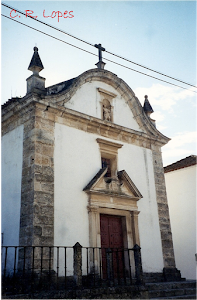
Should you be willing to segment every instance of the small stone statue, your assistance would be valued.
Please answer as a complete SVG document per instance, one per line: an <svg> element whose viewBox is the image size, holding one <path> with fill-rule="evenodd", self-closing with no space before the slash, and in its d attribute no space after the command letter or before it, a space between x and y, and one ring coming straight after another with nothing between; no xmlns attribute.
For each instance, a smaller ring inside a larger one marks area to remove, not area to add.
<svg viewBox="0 0 197 300"><path fill-rule="evenodd" d="M107 121L111 121L111 106L107 107L107 106L105 103L103 106L103 119Z"/></svg>

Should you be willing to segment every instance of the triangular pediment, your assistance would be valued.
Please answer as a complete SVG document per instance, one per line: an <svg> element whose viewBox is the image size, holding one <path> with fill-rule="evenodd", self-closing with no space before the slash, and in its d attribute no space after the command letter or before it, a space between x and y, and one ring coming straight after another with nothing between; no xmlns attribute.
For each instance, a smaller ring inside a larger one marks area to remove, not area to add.
<svg viewBox="0 0 197 300"><path fill-rule="evenodd" d="M118 178L120 182L123 182L125 188L126 186L127 188L132 193L133 193L134 196L140 199L140 198L144 198L143 197L131 179L125 170L123 170L118 172Z"/></svg>
<svg viewBox="0 0 197 300"><path fill-rule="evenodd" d="M106 171L107 173L107 168L104 168L99 170L99 171L92 179L83 190L88 193L94 193L99 194L97 193L108 195L124 198L129 198L137 201L143 197L129 176L124 170L117 172L117 176L111 177L105 177Z"/></svg>

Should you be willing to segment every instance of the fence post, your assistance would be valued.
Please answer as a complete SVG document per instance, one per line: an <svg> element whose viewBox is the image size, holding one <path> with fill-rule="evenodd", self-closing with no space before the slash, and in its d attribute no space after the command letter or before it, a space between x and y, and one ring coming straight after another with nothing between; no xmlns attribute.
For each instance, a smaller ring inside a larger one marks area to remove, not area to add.
<svg viewBox="0 0 197 300"><path fill-rule="evenodd" d="M74 255L73 260L74 275L74 279L76 287L78 287L82 286L82 246L77 242L73 247L74 250L73 255Z"/></svg>
<svg viewBox="0 0 197 300"><path fill-rule="evenodd" d="M132 249L134 252L135 266L136 282L137 285L144 285L143 275L142 264L141 257L141 253L140 249L141 250L140 246L139 246L136 244Z"/></svg>
<svg viewBox="0 0 197 300"><path fill-rule="evenodd" d="M113 278L113 261L112 261L113 259L112 252L111 248L107 248L106 251L107 267L106 265L107 269L107 278L110 282Z"/></svg>

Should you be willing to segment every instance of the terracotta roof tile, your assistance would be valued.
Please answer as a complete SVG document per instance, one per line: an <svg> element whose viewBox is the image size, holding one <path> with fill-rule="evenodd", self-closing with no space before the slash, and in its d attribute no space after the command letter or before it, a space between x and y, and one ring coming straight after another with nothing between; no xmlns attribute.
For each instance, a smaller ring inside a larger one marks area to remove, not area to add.
<svg viewBox="0 0 197 300"><path fill-rule="evenodd" d="M22 98L17 97L14 97L10 99L8 99L3 105L2 103L1 107L4 108L10 104L16 102L14 103L19 102L17 101Z"/></svg>
<svg viewBox="0 0 197 300"><path fill-rule="evenodd" d="M197 156L195 155L191 155L174 163L165 167L164 168L164 173L170 172L176 170L191 166L192 166L197 164Z"/></svg>

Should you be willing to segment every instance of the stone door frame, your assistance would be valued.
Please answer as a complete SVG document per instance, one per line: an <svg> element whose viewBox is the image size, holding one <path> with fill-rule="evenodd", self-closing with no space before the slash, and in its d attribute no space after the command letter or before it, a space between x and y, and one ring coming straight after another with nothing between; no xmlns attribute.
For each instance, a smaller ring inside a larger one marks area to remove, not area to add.
<svg viewBox="0 0 197 300"><path fill-rule="evenodd" d="M140 245L139 233L138 222L138 216L139 212L137 206L137 200L130 200L130 211L128 208L128 199L121 199L116 196L116 197L108 195L97 194L91 193L89 196L89 204L88 208L89 220L89 247L101 248L101 243L100 220L100 215L103 214L109 215L118 216L122 217L123 242L125 248L129 248L129 249L133 248L135 244ZM95 256L95 267L97 268L99 273L99 257ZM132 267L132 270L134 270L134 260L130 252L130 259ZM116 205L111 203L118 200L123 204L120 206ZM105 206L104 208L103 201L105 199ZM100 204L98 203L100 198ZM124 208L124 202L126 202Z"/></svg>
<svg viewBox="0 0 197 300"><path fill-rule="evenodd" d="M101 247L100 221L100 216L101 214L118 216L122 217L123 239L123 243L125 248L132 248L136 244L140 245L139 234L138 221L138 217L139 211L135 210L128 211L128 210L110 208L106 207L102 207L96 206L90 205L92 206L88 206L89 218L89 237L90 247Z"/></svg>

